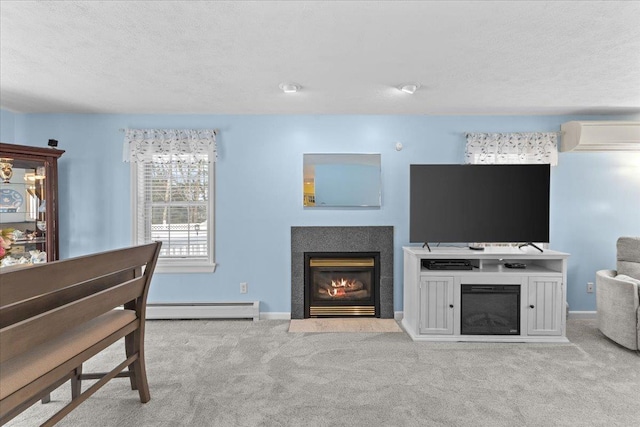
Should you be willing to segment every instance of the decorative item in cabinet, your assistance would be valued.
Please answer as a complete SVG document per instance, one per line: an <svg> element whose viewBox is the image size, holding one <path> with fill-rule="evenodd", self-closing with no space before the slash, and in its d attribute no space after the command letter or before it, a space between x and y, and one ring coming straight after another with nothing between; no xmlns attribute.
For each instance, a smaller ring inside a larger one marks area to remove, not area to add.
<svg viewBox="0 0 640 427"><path fill-rule="evenodd" d="M58 218L58 173L57 162L65 150L0 143L0 268L18 264L28 264L53 261L59 259Z"/></svg>

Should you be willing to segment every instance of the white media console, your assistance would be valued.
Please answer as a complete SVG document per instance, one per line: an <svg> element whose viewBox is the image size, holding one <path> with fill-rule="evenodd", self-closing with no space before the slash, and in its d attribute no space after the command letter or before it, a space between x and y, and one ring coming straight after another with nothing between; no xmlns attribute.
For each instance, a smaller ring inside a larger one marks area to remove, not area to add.
<svg viewBox="0 0 640 427"><path fill-rule="evenodd" d="M404 314L402 325L414 341L470 341L493 342L568 342L566 335L566 301L567 261L570 254L549 250L539 251L534 248L489 247L481 251L455 247L425 249L418 247L404 247ZM467 315L468 309L461 307L463 291L468 293L473 287L463 285L475 285L479 288L495 286L499 288L508 288L519 294L519 308L514 309L519 320L519 328L511 330L511 334L490 334L466 333L470 327L462 324L461 315L463 309ZM468 260L474 267L470 270L437 270L424 268L422 260ZM507 268L504 263L525 263L527 268Z"/></svg>

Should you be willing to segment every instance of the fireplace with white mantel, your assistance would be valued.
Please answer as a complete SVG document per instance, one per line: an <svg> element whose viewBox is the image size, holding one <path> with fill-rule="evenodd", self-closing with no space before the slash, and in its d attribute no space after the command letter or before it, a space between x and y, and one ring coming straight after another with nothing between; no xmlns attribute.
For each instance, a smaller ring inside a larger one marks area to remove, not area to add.
<svg viewBox="0 0 640 427"><path fill-rule="evenodd" d="M292 273L291 302L291 319L301 319L311 317L346 317L361 316L387 318L394 318L393 293L393 226L328 226L324 227L291 227L291 268Z"/></svg>

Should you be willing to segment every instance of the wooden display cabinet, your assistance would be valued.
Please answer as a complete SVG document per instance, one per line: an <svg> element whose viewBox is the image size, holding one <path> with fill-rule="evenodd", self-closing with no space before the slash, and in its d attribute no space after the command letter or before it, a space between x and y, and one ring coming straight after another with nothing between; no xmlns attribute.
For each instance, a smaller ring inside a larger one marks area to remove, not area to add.
<svg viewBox="0 0 640 427"><path fill-rule="evenodd" d="M65 150L0 143L0 230L15 229L14 240L6 257L13 257L15 261L24 263L35 256L37 261L47 262L59 259L58 200L58 174L57 161ZM42 254L37 258L38 251L46 253L46 257ZM8 265L5 259L1 264Z"/></svg>

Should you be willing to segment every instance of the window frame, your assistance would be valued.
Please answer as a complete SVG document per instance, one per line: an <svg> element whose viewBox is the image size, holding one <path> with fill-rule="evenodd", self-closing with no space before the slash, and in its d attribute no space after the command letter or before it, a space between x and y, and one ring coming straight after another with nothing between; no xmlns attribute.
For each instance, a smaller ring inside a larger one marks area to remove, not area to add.
<svg viewBox="0 0 640 427"><path fill-rule="evenodd" d="M215 205L214 201L215 197L215 153L212 148L207 154L208 158L208 203L206 204L207 210L207 237L208 255L206 260L186 258L166 258L159 255L155 269L155 273L211 273L215 271L216 267L214 250L215 234L215 213L214 209ZM132 162L130 164L131 188L131 201L132 241L134 245L146 243L138 241L138 221L140 209L144 209L144 206L139 206L138 201L138 188L145 185L144 178L144 163Z"/></svg>

